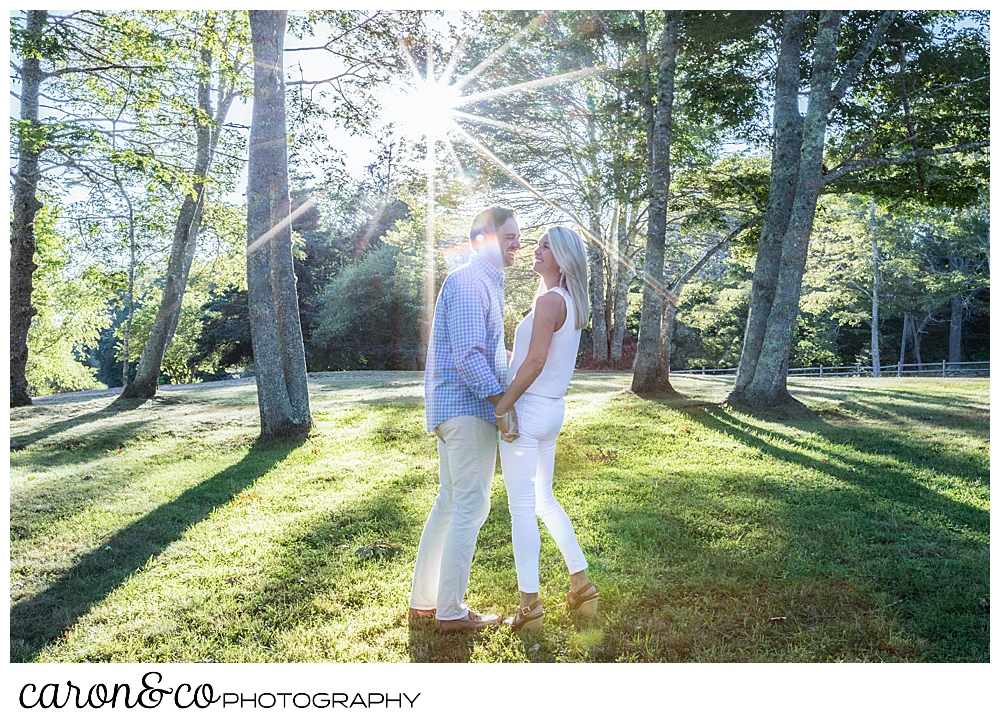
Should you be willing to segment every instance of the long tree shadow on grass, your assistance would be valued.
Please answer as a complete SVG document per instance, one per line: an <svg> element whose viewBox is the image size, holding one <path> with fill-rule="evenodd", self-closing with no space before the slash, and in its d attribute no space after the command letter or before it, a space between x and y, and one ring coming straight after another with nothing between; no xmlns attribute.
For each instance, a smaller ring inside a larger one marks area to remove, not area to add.
<svg viewBox="0 0 1000 723"><path fill-rule="evenodd" d="M975 537L989 539L989 512L928 488L907 471L872 466L866 461L847 453L824 450L821 458L771 444L767 438L782 438L801 447L804 441L736 419L721 406L699 409L680 410L696 422L793 466L834 478L845 485L836 488L814 487L795 479L758 483L758 493L779 500L788 510L786 522L794 533L794 546L798 551L787 563L792 572L809 576L856 575L867 577L892 597L906 602L898 608L898 617L927 642L926 660L988 660L989 639L988 620L976 606L977 591L989 589L988 561ZM944 455L927 455L926 449L905 441L895 432L866 427L862 440L851 430L837 428L817 419L790 423L806 432L817 433L829 442L906 459L910 465L943 475L965 474L967 482L979 484L978 476L988 475L988 470L965 459ZM833 522L837 529L838 545L816 531L816 522ZM845 549L854 550L853 555L842 556Z"/></svg>
<svg viewBox="0 0 1000 723"><path fill-rule="evenodd" d="M272 541L279 555L273 572L258 589L235 590L241 611L233 619L247 621L246 627L225 629L226 640L241 639L238 648L270 651L275 657L255 662L314 662L318 659L353 662L382 662L387 651L399 652L400 635L407 622L407 601L417 544L427 513L413 494L420 488L433 485L430 470L379 481L376 485L362 488L334 507L313 516L298 528L284 530L281 537ZM431 619L409 627L405 635L411 662L469 662L471 635L439 636ZM202 632L197 627L205 622L194 620L183 624L209 639L220 634L208 624ZM349 490L357 481L338 478L334 486ZM391 409L375 427L381 431L392 418Z"/></svg>
<svg viewBox="0 0 1000 723"><path fill-rule="evenodd" d="M19 451L36 442L91 422L106 420L119 414L137 409L150 400L140 399L129 399L125 400L115 399L105 407L96 411L78 415L49 425L35 431L13 437L10 441L10 450Z"/></svg>
<svg viewBox="0 0 1000 723"><path fill-rule="evenodd" d="M10 614L11 662L28 662L33 661L49 642L65 634L79 619L152 558L181 537L186 530L207 518L213 510L227 503L287 457L297 445L256 445L237 463L205 480L126 527L85 555L70 569L60 575L43 591L14 605Z"/></svg>
<svg viewBox="0 0 1000 723"><path fill-rule="evenodd" d="M274 631L289 630L291 621L309 620L313 650L302 652L322 655L327 660L382 662L385 651L397 648L400 628L407 625L407 600L416 549L426 512L413 505L412 490L425 475L407 475L319 518L286 541L285 561L264 589L253 594L249 602L260 616L272 617ZM432 618L407 627L407 646L411 662L469 662L470 656L469 636L439 636Z"/></svg>

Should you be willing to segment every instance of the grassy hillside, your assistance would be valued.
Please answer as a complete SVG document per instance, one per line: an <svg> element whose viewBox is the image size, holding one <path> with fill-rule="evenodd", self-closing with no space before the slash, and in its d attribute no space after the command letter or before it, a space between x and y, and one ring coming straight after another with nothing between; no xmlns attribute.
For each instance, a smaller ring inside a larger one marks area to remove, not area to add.
<svg viewBox="0 0 1000 723"><path fill-rule="evenodd" d="M11 661L20 661L803 661L985 661L989 659L989 401L987 380L798 380L790 387L811 410L792 421L763 421L718 405L727 390L723 380L678 378L679 399L642 399L627 392L628 375L579 374L571 389L556 465L556 495L573 521L601 594L601 613L593 624L569 617L561 597L568 585L560 554L544 532L541 566L545 624L541 635L523 638L503 628L480 635L438 636L431 625L408 626L406 614L410 577L420 531L436 492L435 439L423 430L422 379L414 373L316 374L310 385L315 431L304 445L254 446L258 419L255 387L246 381L167 388L152 401L117 404L107 393L57 396L11 412ZM506 499L498 465L490 516L480 535L467 601L476 609L511 614L517 598Z"/></svg>

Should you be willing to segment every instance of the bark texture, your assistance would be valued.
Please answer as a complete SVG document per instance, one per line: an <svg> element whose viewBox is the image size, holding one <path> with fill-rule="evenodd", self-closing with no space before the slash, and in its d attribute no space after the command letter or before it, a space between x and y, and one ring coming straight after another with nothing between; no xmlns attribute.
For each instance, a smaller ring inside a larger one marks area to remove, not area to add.
<svg viewBox="0 0 1000 723"><path fill-rule="evenodd" d="M651 141L650 179L651 193L644 270L644 282L638 344L631 388L633 392L660 394L673 392L669 379L669 370L662 364L662 326L663 304L667 293L663 283L664 253L667 207L670 179L670 161L672 118L678 39L679 11L667 11L661 41L656 103Z"/></svg>
<svg viewBox="0 0 1000 723"><path fill-rule="evenodd" d="M626 259L624 254L628 244L627 220L624 210L619 213L617 229L617 256L611 261L617 266L614 282L614 293L613 312L609 361L611 367L615 369L621 369L623 365L623 344L628 301L628 291L631 284L632 274L626 263Z"/></svg>
<svg viewBox="0 0 1000 723"><path fill-rule="evenodd" d="M798 117L798 80L805 15L797 10L784 13L784 24L776 78L775 137L772 158L772 196L769 201L751 296L751 309L737 379L728 401L758 409L779 408L792 401L786 386L789 357L797 320L801 285L816 206L824 182L823 161L826 131L831 111L851 86L872 52L882 43L886 30L897 14L894 10L883 14L875 28L845 67L838 80L836 74L842 12L821 11L812 50L808 108L801 122L801 141L796 152L791 136ZM790 200L790 207L777 209L775 205ZM778 233L786 213L785 230ZM795 190L788 196L788 185ZM781 176L786 182L775 184ZM794 183L787 183L794 175Z"/></svg>
<svg viewBox="0 0 1000 723"><path fill-rule="evenodd" d="M816 206L822 186L822 163L828 117L832 104L832 87L836 65L841 15L840 11L823 11L820 16L819 27L814 47L808 111L804 120L798 177L788 227L781 241L781 254L777 283L754 376L744 391L748 400L755 407L778 407L792 401L786 386L788 362L797 317L801 285Z"/></svg>
<svg viewBox="0 0 1000 723"><path fill-rule="evenodd" d="M605 278L604 270L605 262L605 252L597 243L591 243L588 247L588 257L590 269L589 279L591 302L593 366L599 369L606 369L608 365L608 339L606 319ZM591 217L592 223L591 231L596 237L601 238L600 224L595 221L600 217L593 213Z"/></svg>
<svg viewBox="0 0 1000 723"><path fill-rule="evenodd" d="M773 119L773 134L768 203L759 241L751 294L751 302L741 355L734 387L729 397L730 401L745 402L745 390L754 377L778 280L782 239L788 227L797 183L801 151L803 119L799 111L800 65L806 13L802 11L788 11L784 15L775 80L775 103Z"/></svg>
<svg viewBox="0 0 1000 723"><path fill-rule="evenodd" d="M28 43L35 43L35 51L25 53L20 70L21 82L20 115L17 174L14 183L10 235L11 249L10 266L10 407L32 405L26 375L28 355L27 338L32 319L38 313L32 304L34 261L36 245L34 226L35 216L42 206L36 197L39 178L39 159L43 146L42 130L38 118L40 86L44 76L40 66L41 37L47 18L47 10L29 10L27 14Z"/></svg>
<svg viewBox="0 0 1000 723"><path fill-rule="evenodd" d="M872 238L873 277L872 294L872 318L871 351L873 371L873 377L881 377L880 342L880 303L879 294L881 283L880 258L876 233L875 212L875 201L871 198L870 205L870 222Z"/></svg>
<svg viewBox="0 0 1000 723"><path fill-rule="evenodd" d="M950 300L950 316L949 335L948 362L955 363L961 362L961 346L963 315L964 309L961 296L956 296Z"/></svg>
<svg viewBox="0 0 1000 723"><path fill-rule="evenodd" d="M299 316L291 247L290 205L287 170L287 136L283 66L283 41L285 33L287 11L249 11L254 60L254 99L250 138L247 198L248 204L248 234L247 267L251 333L261 421L261 438L265 440L290 439L304 434L311 428L304 349Z"/></svg>
<svg viewBox="0 0 1000 723"><path fill-rule="evenodd" d="M898 375L902 377L903 371L903 366L905 362L907 342L907 338L911 333L911 328L913 328L913 322L912 315L908 312L904 312L903 328L901 338L900 353L898 365Z"/></svg>
<svg viewBox="0 0 1000 723"><path fill-rule="evenodd" d="M212 108L210 83L212 59L210 50L203 49L201 53L202 63L208 71L198 86L198 106L204 115L195 114L196 154L193 171L197 179L192 194L184 197L175 226L163 295L146 344L143 350L134 380L124 388L121 398L153 398L158 388L158 380L164 357L176 330L187 282L195 254L205 200L205 180L209 173L214 153L221 135L221 129L235 95L220 89L219 109ZM214 123L208 123L199 118L212 118Z"/></svg>

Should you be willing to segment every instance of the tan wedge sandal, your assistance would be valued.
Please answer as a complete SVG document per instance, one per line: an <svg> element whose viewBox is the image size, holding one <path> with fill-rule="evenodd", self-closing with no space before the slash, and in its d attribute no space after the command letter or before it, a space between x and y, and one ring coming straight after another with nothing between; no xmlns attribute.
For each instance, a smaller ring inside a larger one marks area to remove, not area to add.
<svg viewBox="0 0 1000 723"><path fill-rule="evenodd" d="M598 601L599 595L595 585L591 582L584 588L577 592L570 592L566 594L566 598L567 604L571 612L575 612L582 616L589 617L594 617L597 613Z"/></svg>
<svg viewBox="0 0 1000 723"><path fill-rule="evenodd" d="M504 624L511 626L512 630L530 632L540 630L544 616L544 610L542 609L540 600L537 600L524 607L518 607L514 616L504 620Z"/></svg>

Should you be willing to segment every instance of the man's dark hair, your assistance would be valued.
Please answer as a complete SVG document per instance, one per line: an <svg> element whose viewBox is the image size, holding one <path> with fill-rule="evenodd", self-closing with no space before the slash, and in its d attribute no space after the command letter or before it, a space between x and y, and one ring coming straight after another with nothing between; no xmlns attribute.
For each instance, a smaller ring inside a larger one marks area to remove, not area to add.
<svg viewBox="0 0 1000 723"><path fill-rule="evenodd" d="M498 205L494 205L487 208L480 212L473 221L470 233L470 239L474 241L479 234L489 234L496 235L498 229L511 218L516 217L516 210Z"/></svg>

